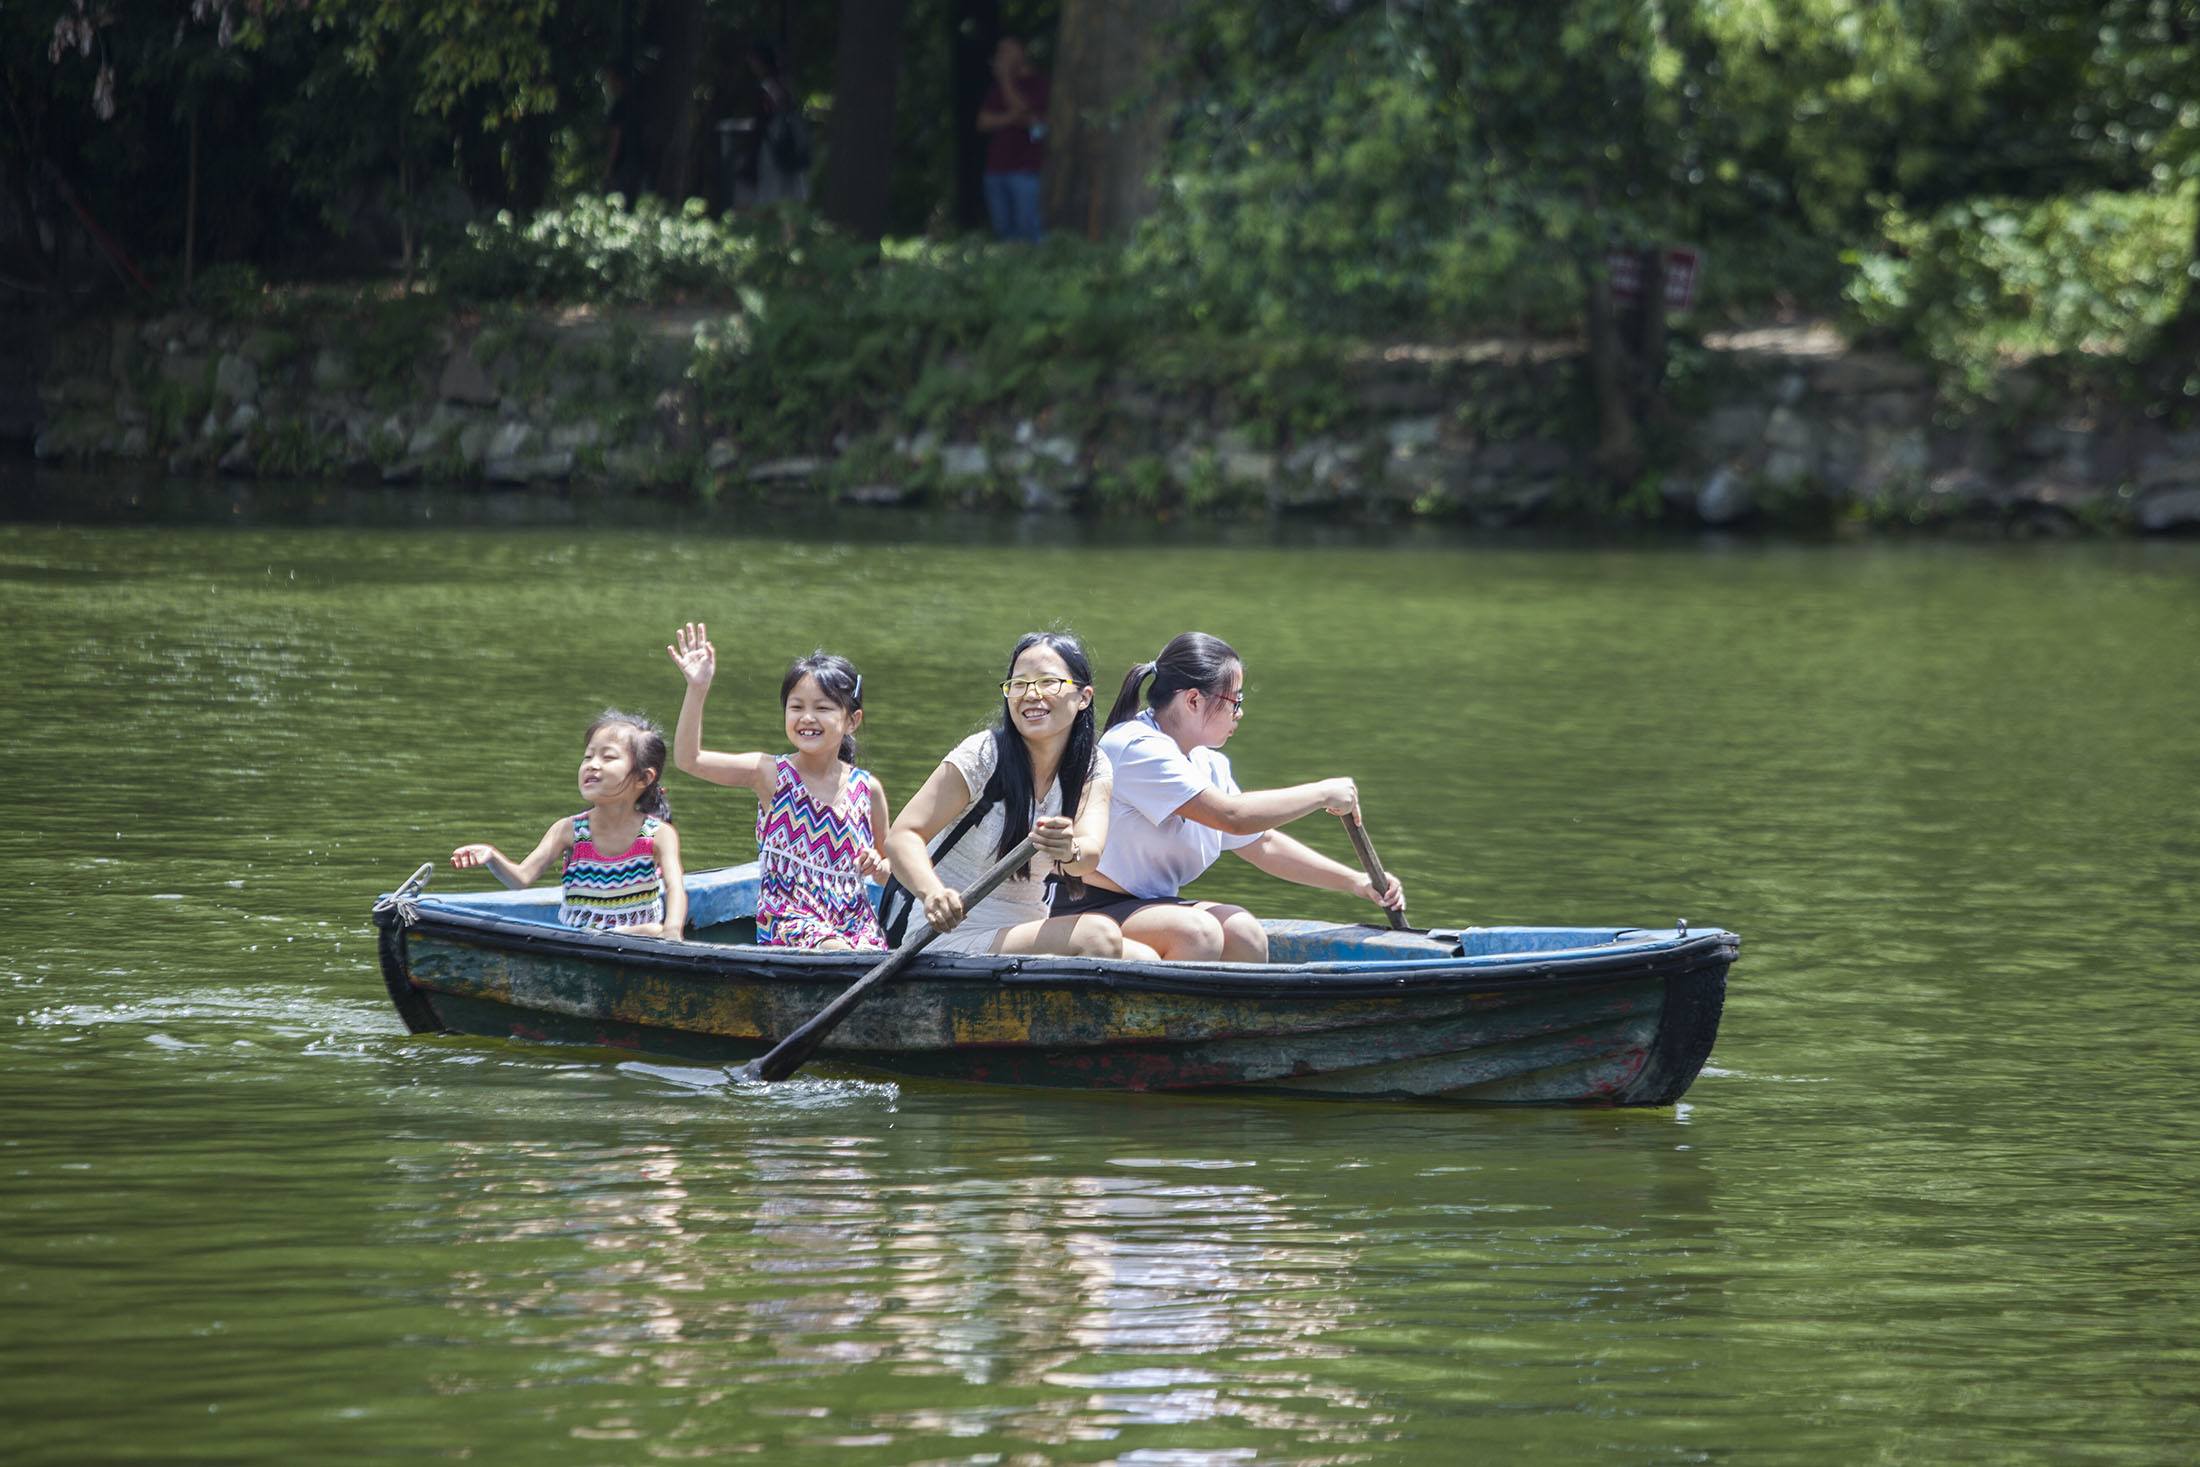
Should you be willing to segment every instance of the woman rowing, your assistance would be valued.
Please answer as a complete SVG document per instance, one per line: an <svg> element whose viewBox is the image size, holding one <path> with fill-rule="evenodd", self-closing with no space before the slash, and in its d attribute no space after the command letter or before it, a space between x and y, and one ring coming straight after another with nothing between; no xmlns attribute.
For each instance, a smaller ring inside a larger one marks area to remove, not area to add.
<svg viewBox="0 0 2200 1467"><path fill-rule="evenodd" d="M949 753L895 820L885 846L896 880L910 893L939 937L931 951L1153 957L1151 950L1126 944L1116 922L1097 915L1054 915L1049 909L1045 872L1080 878L1091 871L1108 836L1110 801L1109 765L1097 755L1090 664L1079 640L1067 633L1036 632L1017 642L1001 690L999 726L970 735ZM1033 863L966 912L959 892L996 860L1014 849L1029 832L1039 852Z"/></svg>
<svg viewBox="0 0 2200 1467"><path fill-rule="evenodd" d="M1106 845L1081 894L1058 893L1055 916L1096 915L1112 918L1122 929L1127 953L1142 945L1164 959L1261 962L1268 956L1267 932L1242 906L1183 899L1178 893L1229 848L1268 874L1311 887L1350 892L1389 908L1403 908L1404 894L1394 876L1379 894L1367 877L1288 836L1278 828L1322 809L1355 821L1361 812L1353 779L1335 778L1278 789L1241 791L1219 749L1231 737L1244 710L1244 666L1229 644L1202 632L1186 632L1171 640L1155 660L1131 668L1110 712L1099 749L1113 773ZM1140 688L1151 678L1145 711L1138 710Z"/></svg>

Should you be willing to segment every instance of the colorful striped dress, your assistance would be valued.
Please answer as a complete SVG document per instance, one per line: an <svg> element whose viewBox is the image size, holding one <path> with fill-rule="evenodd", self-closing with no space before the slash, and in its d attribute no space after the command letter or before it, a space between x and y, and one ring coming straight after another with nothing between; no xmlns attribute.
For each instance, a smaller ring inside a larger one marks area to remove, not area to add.
<svg viewBox="0 0 2200 1467"><path fill-rule="evenodd" d="M662 822L656 817L646 818L636 839L624 853L607 857L592 844L589 813L573 816L574 843L565 857L559 921L567 927L611 931L665 919L664 882L654 852L654 836Z"/></svg>
<svg viewBox="0 0 2200 1467"><path fill-rule="evenodd" d="M768 803L760 803L757 824L761 882L757 914L759 946L814 948L835 939L860 950L882 950L887 946L856 861L860 849L874 845L871 777L862 769L850 769L841 796L832 808L821 806L809 792L791 758L777 758L774 794Z"/></svg>

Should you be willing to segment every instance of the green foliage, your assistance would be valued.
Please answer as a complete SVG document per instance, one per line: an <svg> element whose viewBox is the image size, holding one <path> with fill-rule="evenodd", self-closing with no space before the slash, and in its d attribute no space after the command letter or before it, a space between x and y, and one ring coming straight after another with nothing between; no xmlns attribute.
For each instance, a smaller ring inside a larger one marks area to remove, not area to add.
<svg viewBox="0 0 2200 1467"><path fill-rule="evenodd" d="M1950 385L1970 394L1985 393L1998 366L2011 357L2050 354L2128 355L2177 312L2186 296L2194 230L2194 198L2151 194L2096 193L2039 202L1980 198L1917 217L1891 207L1882 219L1883 245L1858 256L1849 295L1860 320L1909 344L1945 369Z"/></svg>
<svg viewBox="0 0 2200 1467"><path fill-rule="evenodd" d="M415 375L439 343L439 334L447 314L446 306L430 297L410 294L374 303L362 310L348 339L355 369L369 386L369 397L379 409L394 407L413 396Z"/></svg>
<svg viewBox="0 0 2200 1467"><path fill-rule="evenodd" d="M304 420L287 418L267 422L253 434L259 473L269 477L310 478L324 476L332 466L333 458L329 449Z"/></svg>
<svg viewBox="0 0 2200 1467"><path fill-rule="evenodd" d="M1733 201L1762 180L1764 167L1725 117L1721 60L1695 5L1643 6L1627 0L1588 0L1571 6L1332 6L1316 19L1282 2L1200 6L1188 36L1186 129L1162 182L1162 207L1137 242L1148 267L1196 277L1203 320L1333 330L1442 332L1518 325L1564 327L1611 244L1649 239L1705 241L1739 222L1760 230L1763 206Z"/></svg>
<svg viewBox="0 0 2200 1467"><path fill-rule="evenodd" d="M749 442L771 451L817 445L848 423L875 417L881 404L894 404L906 425L948 427L981 408L1021 404L1034 406L1092 391L1104 373L1149 342L1160 322L1157 291L1132 277L1114 252L1063 241L1040 250L915 242L890 248L874 266L848 269L853 256L838 256L839 272L822 271L746 292L744 316L699 343L695 374L707 408Z"/></svg>
<svg viewBox="0 0 2200 1467"><path fill-rule="evenodd" d="M553 110L559 103L558 82L572 79L570 62L561 65L561 42L575 39L593 19L599 32L609 30L615 18L601 5L560 3L556 0L506 0L484 5L475 0L318 0L315 23L335 33L347 61L361 73L394 71L403 76L415 110L446 117L462 109L484 108L489 119L506 121Z"/></svg>
<svg viewBox="0 0 2200 1467"><path fill-rule="evenodd" d="M468 225L460 242L439 255L430 276L440 291L457 299L480 302L515 300L610 303L662 303L686 297L732 304L746 291L800 288L847 277L870 253L801 211L712 216L698 199L674 211L647 195L632 206L616 194L575 198L564 208L545 210L523 222L504 212L488 222Z"/></svg>
<svg viewBox="0 0 2200 1467"><path fill-rule="evenodd" d="M440 291L460 299L482 301L508 300L646 302L688 293L725 297L733 291L753 242L730 233L696 204L674 213L646 196L630 209L619 195L579 198L563 209L545 210L523 223L504 211L489 222L467 225L462 243L437 255L430 276Z"/></svg>
<svg viewBox="0 0 2200 1467"><path fill-rule="evenodd" d="M151 442L165 446L189 441L212 404L214 395L209 373L190 380L181 380L157 376L143 389L143 404L148 416Z"/></svg>
<svg viewBox="0 0 2200 1467"><path fill-rule="evenodd" d="M211 266L197 274L189 298L192 305L220 319L241 321L256 318L266 306L267 283L262 271L247 263L234 262Z"/></svg>
<svg viewBox="0 0 2200 1467"><path fill-rule="evenodd" d="M1109 508L1150 514L1159 510L1166 504L1172 492L1172 486L1166 462L1152 455L1137 455L1126 460L1117 468L1103 468L1096 477L1094 494L1099 503Z"/></svg>

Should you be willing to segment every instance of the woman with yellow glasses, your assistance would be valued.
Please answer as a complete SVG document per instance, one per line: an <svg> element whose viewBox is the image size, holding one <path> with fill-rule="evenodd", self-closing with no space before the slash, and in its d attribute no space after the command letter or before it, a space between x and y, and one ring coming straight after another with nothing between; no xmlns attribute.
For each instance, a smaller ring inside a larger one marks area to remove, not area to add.
<svg viewBox="0 0 2200 1467"><path fill-rule="evenodd" d="M885 846L900 893L890 887L883 908L889 942L900 943L917 924L927 923L941 934L931 952L1153 957L1153 949L1125 942L1119 924L1103 914L1052 915L1048 887L1059 880L1081 878L1094 870L1107 837L1111 790L1110 767L1098 750L1089 659L1077 638L1065 632L1034 632L1018 641L1002 684L1000 723L972 735L951 750L894 822ZM1030 833L1038 850L1032 864L966 912L959 891Z"/></svg>

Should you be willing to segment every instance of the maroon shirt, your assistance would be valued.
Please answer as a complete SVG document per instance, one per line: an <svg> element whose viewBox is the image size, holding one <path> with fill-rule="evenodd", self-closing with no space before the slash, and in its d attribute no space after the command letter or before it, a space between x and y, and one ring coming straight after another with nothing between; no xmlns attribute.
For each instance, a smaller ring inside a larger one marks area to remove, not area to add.
<svg viewBox="0 0 2200 1467"><path fill-rule="evenodd" d="M1028 124L1002 127L989 135L985 167L987 173L1041 172L1045 161L1046 145L1044 139L1033 140ZM1016 86L1028 112L1041 124L1045 121L1049 97L1049 80L1045 73L1036 70L1016 79ZM1002 87L996 81L981 104L981 111L1006 112L1009 105Z"/></svg>

